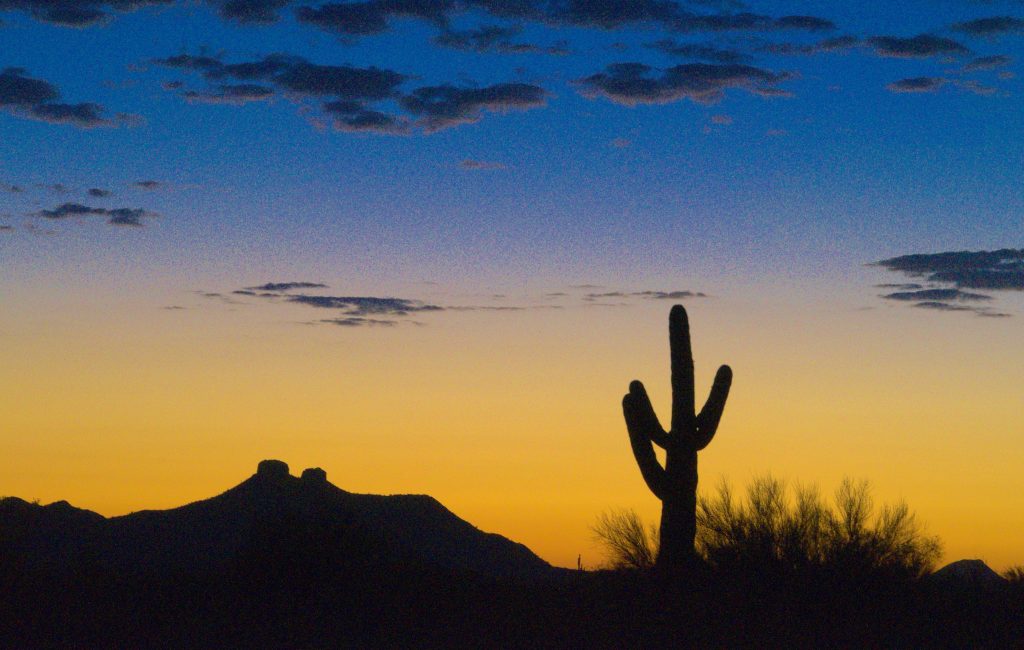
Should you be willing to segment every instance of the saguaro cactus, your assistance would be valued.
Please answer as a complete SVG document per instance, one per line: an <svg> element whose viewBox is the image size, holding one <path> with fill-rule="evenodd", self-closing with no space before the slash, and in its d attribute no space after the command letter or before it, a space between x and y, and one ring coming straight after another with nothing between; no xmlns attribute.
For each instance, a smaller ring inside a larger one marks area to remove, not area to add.
<svg viewBox="0 0 1024 650"><path fill-rule="evenodd" d="M623 397L623 410L633 452L644 480L649 488L663 503L660 530L660 548L656 563L656 569L666 572L678 571L695 557L697 466L697 453L709 444L716 432L731 387L732 371L726 364L719 368L708 399L698 415L695 411L694 369L687 312L682 305L674 305L669 317L672 399L671 429L667 432L661 427L642 382L634 380L630 383L629 392ZM666 460L664 468L657 460L654 443L666 450Z"/></svg>

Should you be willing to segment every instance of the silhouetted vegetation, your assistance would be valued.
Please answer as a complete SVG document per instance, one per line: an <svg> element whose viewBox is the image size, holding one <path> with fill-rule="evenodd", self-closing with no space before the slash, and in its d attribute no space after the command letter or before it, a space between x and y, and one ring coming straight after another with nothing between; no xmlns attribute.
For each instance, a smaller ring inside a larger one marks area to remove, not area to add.
<svg viewBox="0 0 1024 650"><path fill-rule="evenodd" d="M927 535L905 502L875 508L867 483L844 480L829 503L812 487L787 488L782 481L767 477L755 479L738 499L726 482L698 500L696 550L699 560L681 574L668 578L644 560L657 551L656 532L631 510L602 513L593 531L605 547L612 567L642 583L643 605L639 611L645 643L650 646L719 647L1024 647L1024 569L1009 569L1002 578L979 561L961 561L931 573L941 551L938 538Z"/></svg>
<svg viewBox="0 0 1024 650"><path fill-rule="evenodd" d="M652 525L648 528L634 510L619 510L603 512L592 528L595 537L606 549L610 567L617 569L635 569L646 570L654 566L658 551L658 530Z"/></svg>
<svg viewBox="0 0 1024 650"><path fill-rule="evenodd" d="M826 503L816 488L797 486L791 498L784 482L769 476L754 480L746 489L746 501L737 501L728 483L723 480L713 496L699 496L696 513L697 525L696 550L699 557L711 567L722 570L748 571L809 572L826 570L860 575L877 574L892 578L918 578L929 573L942 553L938 537L926 536L907 504L885 505L875 510L868 483L845 479L836 491L833 506ZM596 537L605 548L611 566L618 569L648 569L658 551L657 530L644 524L635 510L620 510L601 514L593 528Z"/></svg>
<svg viewBox="0 0 1024 650"><path fill-rule="evenodd" d="M1024 565L1018 565L1009 568L1004 572L1004 576L1010 584L1015 585L1024 586Z"/></svg>
<svg viewBox="0 0 1024 650"><path fill-rule="evenodd" d="M667 433L659 422L643 384L638 381L631 382L628 393L624 396L622 405L632 449L643 478L649 488L663 503L659 536L660 543L655 564L658 569L666 573L677 573L689 567L695 559L697 468L697 452L705 448L715 435L731 387L732 373L728 366L721 366L717 373L708 399L698 415L695 410L694 368L687 313L683 305L674 305L670 311L669 328L672 395L671 429ZM665 448L666 458L664 468L657 460L653 445Z"/></svg>
<svg viewBox="0 0 1024 650"><path fill-rule="evenodd" d="M799 572L824 570L860 575L879 574L891 578L917 578L931 571L942 551L938 537L927 537L906 504L884 505L876 511L867 483L845 479L835 492L834 507L829 507L816 488L797 486L791 499L783 482L770 476L754 480L747 489L746 502L736 502L728 484L723 481L714 496L699 499L697 512L698 528L697 544L702 557L715 567L742 570L765 570L772 566L781 571Z"/></svg>

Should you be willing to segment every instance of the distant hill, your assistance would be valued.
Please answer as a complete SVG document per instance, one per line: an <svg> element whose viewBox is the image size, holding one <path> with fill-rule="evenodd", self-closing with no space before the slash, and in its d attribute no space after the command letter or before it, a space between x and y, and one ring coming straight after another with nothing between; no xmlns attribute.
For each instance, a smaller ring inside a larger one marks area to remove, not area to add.
<svg viewBox="0 0 1024 650"><path fill-rule="evenodd" d="M213 570L254 551L253 544L285 539L301 530L314 544L317 529L323 533L322 545L334 538L346 546L366 552L382 561L420 564L447 570L471 572L494 577L529 580L549 576L557 571L523 545L496 534L483 532L455 515L435 499L425 495L375 495L350 493L329 483L323 469L306 469L300 477L291 476L285 462L270 460L260 462L256 474L218 496L169 510L147 510L110 518L60 502L44 506L13 498L0 499L0 538L5 552L22 556L29 566L69 567L88 557L109 568L132 574L176 571Z"/></svg>
<svg viewBox="0 0 1024 650"><path fill-rule="evenodd" d="M355 495L329 483L325 472L314 467L292 477L285 462L269 460L260 462L256 474L216 497L167 510L142 511L110 518L60 502L43 505L12 497L0 500L0 648L71 647L97 648L194 647L280 648L369 647L532 645L535 638L561 634L565 644L579 637L589 620L564 616L576 606L568 586L576 583L577 572L552 567L523 545L473 527L427 495Z"/></svg>
<svg viewBox="0 0 1024 650"><path fill-rule="evenodd" d="M928 583L937 586L953 586L961 588L998 588L1006 585L1007 580L992 569L983 561L979 559L962 559L946 565L926 577Z"/></svg>

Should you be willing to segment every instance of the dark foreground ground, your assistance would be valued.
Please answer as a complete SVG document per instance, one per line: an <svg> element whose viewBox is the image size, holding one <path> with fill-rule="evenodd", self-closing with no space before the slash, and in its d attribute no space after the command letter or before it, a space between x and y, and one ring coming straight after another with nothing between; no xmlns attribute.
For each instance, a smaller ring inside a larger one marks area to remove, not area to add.
<svg viewBox="0 0 1024 650"><path fill-rule="evenodd" d="M1024 648L1024 590L1020 581L923 580L833 567L807 569L752 564L728 570L694 566L683 575L666 578L642 572L583 572L552 568L522 545L478 530L429 497L356 495L332 486L318 469L294 478L282 462L266 461L252 478L216 497L171 510L143 512L111 519L62 503L43 506L12 498L0 500L0 648L263 648L408 647L636 648L687 647L714 648L877 647Z"/></svg>
<svg viewBox="0 0 1024 650"><path fill-rule="evenodd" d="M790 581L754 580L706 574L691 582L681 578L669 584L638 573L570 572L525 584L375 560L340 557L309 540L277 537L258 552L241 558L218 571L201 574L127 575L84 567L75 573L23 572L7 564L4 574L0 646L13 648L276 647L301 648L346 647L908 647L1007 648L1024 647L1024 596L1019 589L939 588L922 584L886 585L857 584L856 579L797 585Z"/></svg>

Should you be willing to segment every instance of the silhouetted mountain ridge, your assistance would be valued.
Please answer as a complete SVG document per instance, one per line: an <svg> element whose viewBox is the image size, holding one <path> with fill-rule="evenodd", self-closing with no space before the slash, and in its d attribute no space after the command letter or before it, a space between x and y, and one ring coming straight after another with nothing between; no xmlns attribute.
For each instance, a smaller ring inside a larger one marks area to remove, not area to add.
<svg viewBox="0 0 1024 650"><path fill-rule="evenodd" d="M535 579L558 572L526 547L496 534L483 532L454 514L428 495L378 495L350 493L329 483L322 469L307 469L300 478L291 475L282 461L262 461L254 475L218 496L166 510L146 510L109 518L62 501L43 506L12 497L0 501L0 527L7 552L24 553L28 564L68 568L85 557L102 566L132 574L177 571L210 571L234 561L276 537L284 540L299 527L315 547L318 531L323 533L323 544L339 539L354 552L370 553L370 560L429 565L445 570L466 571L500 578Z"/></svg>
<svg viewBox="0 0 1024 650"><path fill-rule="evenodd" d="M377 648L449 648L874 647L1024 648L1024 589L1000 578L996 585L988 568L976 561L956 563L923 580L904 575L865 575L854 569L812 572L755 559L739 570L702 563L668 579L655 571L572 571L551 567L522 545L479 530L427 495L357 495L330 484L324 471L312 467L296 478L281 461L263 461L254 475L216 496L167 510L148 510L110 518L60 502L43 506L12 497L0 500L0 648Z"/></svg>

